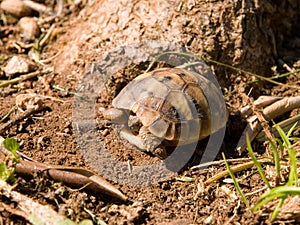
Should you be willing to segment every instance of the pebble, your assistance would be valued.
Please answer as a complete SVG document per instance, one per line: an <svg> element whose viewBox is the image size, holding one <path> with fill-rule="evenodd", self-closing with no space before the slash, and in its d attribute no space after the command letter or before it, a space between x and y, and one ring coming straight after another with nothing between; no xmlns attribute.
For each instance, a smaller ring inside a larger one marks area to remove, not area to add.
<svg viewBox="0 0 300 225"><path fill-rule="evenodd" d="M10 77L11 75L28 73L33 71L35 68L35 66L33 62L26 57L21 55L16 55L18 56L14 56L8 60L7 64L3 69L7 77Z"/></svg>
<svg viewBox="0 0 300 225"><path fill-rule="evenodd" d="M21 0L4 0L3 2L2 0L0 7L3 11L7 13L20 18L20 17L29 16L32 14L32 9L24 4Z"/></svg>
<svg viewBox="0 0 300 225"><path fill-rule="evenodd" d="M109 130L107 129L105 129L101 132L104 137L105 137L109 134Z"/></svg>
<svg viewBox="0 0 300 225"><path fill-rule="evenodd" d="M18 23L19 26L22 34L22 37L26 40L31 41L33 40L40 35L40 29L38 24L36 18L32 17L24 17L20 19Z"/></svg>

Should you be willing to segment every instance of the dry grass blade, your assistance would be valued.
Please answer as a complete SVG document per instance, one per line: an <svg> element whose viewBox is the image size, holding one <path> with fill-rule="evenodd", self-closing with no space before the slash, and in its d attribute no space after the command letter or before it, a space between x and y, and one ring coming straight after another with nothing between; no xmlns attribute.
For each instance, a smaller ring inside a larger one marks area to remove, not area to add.
<svg viewBox="0 0 300 225"><path fill-rule="evenodd" d="M205 58L203 58L204 61L211 62L218 65L228 68L241 73L246 74L250 76L253 76L260 80L263 80L274 84L280 86L288 88L292 88L298 90L300 89L300 87L296 85L292 85L281 83L277 81L273 80L281 76L277 76L272 78L266 77L256 74L243 70L227 64L216 61L211 59ZM299 73L299 70L297 70L290 73L288 74L292 74ZM286 73L285 75L287 75Z"/></svg>
<svg viewBox="0 0 300 225"><path fill-rule="evenodd" d="M231 166L230 168L233 173L236 173L250 168L254 166L254 162L252 161L248 161L250 162L243 163L235 166ZM205 181L204 184L206 186L216 181L229 175L229 171L228 170L224 170L226 171L223 171L214 175L214 176ZM264 159L259 159L258 161L261 163L271 163L271 160L266 158Z"/></svg>
<svg viewBox="0 0 300 225"><path fill-rule="evenodd" d="M9 117L9 116L16 108L16 106L14 106L0 119L0 123L2 123L5 119ZM1 133L1 129L0 127L0 131Z"/></svg>
<svg viewBox="0 0 300 225"><path fill-rule="evenodd" d="M55 24L52 24L50 28L48 30L46 34L43 38L39 43L39 48L43 48L48 42L49 41L52 34L55 28Z"/></svg>

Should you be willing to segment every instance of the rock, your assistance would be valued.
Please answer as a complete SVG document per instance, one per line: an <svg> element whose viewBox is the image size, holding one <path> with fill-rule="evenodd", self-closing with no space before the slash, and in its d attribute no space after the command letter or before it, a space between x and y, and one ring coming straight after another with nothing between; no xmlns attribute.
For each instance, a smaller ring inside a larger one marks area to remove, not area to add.
<svg viewBox="0 0 300 225"><path fill-rule="evenodd" d="M26 57L21 55L16 55L18 56L13 56L12 58L8 60L7 64L4 68L4 73L5 71L6 76L11 76L17 74L22 74L32 72L35 68L35 66L33 62Z"/></svg>
<svg viewBox="0 0 300 225"><path fill-rule="evenodd" d="M7 13L12 15L18 17L30 16L32 13L32 9L24 4L21 0L5 0L1 2L0 8Z"/></svg>
<svg viewBox="0 0 300 225"><path fill-rule="evenodd" d="M22 35L25 40L33 40L40 35L40 29L38 24L36 18L30 17L24 17L20 19L18 24L19 24Z"/></svg>

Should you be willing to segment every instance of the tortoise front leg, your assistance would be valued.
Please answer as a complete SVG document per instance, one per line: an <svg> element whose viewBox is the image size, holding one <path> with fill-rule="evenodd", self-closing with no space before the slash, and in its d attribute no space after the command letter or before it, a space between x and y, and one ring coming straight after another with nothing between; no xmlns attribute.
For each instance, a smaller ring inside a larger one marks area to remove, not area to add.
<svg viewBox="0 0 300 225"><path fill-rule="evenodd" d="M158 147L161 143L162 139L157 137L150 132L146 127L142 126L140 130L138 135L134 135L131 131L125 128L121 129L120 136L125 139L131 144L137 147L143 151L145 152L149 152L160 158L164 158L166 157L166 153L165 149Z"/></svg>

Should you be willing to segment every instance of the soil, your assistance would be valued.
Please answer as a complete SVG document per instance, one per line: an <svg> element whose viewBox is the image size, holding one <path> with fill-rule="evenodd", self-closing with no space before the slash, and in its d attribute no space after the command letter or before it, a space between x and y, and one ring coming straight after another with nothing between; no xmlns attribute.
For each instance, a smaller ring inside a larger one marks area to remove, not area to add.
<svg viewBox="0 0 300 225"><path fill-rule="evenodd" d="M117 161L125 162L133 166L154 164L160 160L156 157L137 150L120 138L111 125L103 119L101 110L111 108L112 99L134 78L146 70L150 62L143 54L145 50L137 51L133 60L129 61L117 47L134 43L157 41L185 47L189 51L201 56L215 73L222 90L229 116L224 140L216 160L222 159L221 151L229 158L249 157L246 151L241 156L234 149L247 122L237 114L240 108L250 104L261 95L269 95L285 97L299 96L300 73L293 73L275 80L285 85L280 85L257 79L253 74L270 77L298 69L300 65L299 6L299 2L291 0L279 1L199 1L146 1L80 0L78 1L64 1L61 13L54 18L45 13L35 12L29 16L38 18L41 35L32 40L26 40L18 22L20 18L12 17L2 10L0 34L0 73L1 83L21 76L22 74L7 74L5 67L13 56L26 56L35 65L34 70L43 71L37 76L0 88L0 115L2 125L21 115L28 106L14 108L17 97L23 94L35 94L43 106L40 110L5 129L0 130L1 137L14 137L20 144L20 151L32 159L46 164L77 167L90 169L102 175L97 167L98 159L91 159L80 147L81 140L76 127L79 118L74 109L79 98L76 94L94 66L101 68L105 56L110 69L121 68L108 78L108 82L95 99L95 112L85 115L87 119L96 117L97 123L94 128L102 147L107 149ZM207 139L198 142L197 151L180 171L162 181L143 186L120 182L114 177L104 174L105 178L115 185L131 200L126 202L101 194L97 195L81 190L73 189L65 185L37 175L33 178L28 178L17 175L15 190L51 207L76 222L86 219L93 219L91 214L108 224L271 224L270 214L277 204L266 205L260 211L253 213L242 201L233 184L226 179L222 179L202 188L202 183L217 173L227 169L223 163L211 166L204 169L192 169L201 159L201 146L206 145ZM264 191L264 183L254 169L249 169L236 174L244 193L251 193L248 198L253 206ZM0 206L1 224L29 224L25 219ZM299 216L299 203L297 208L285 208L275 223L296 223ZM253 146L257 154L264 154L268 149L267 144L254 141ZM39 3L51 8L58 14L58 1L42 0ZM47 32L50 34L44 46L36 49L32 44L44 37ZM294 110L280 117L276 121L298 114L300 110ZM213 61L220 62L240 69L234 70ZM180 180L179 177L192 177L192 181ZM297 200L290 198L285 205ZM165 66L156 62L155 67ZM157 54L164 49L159 50L150 54ZM111 51L115 57L109 58ZM243 73L241 69L253 73ZM9 201L1 196L2 201Z"/></svg>

